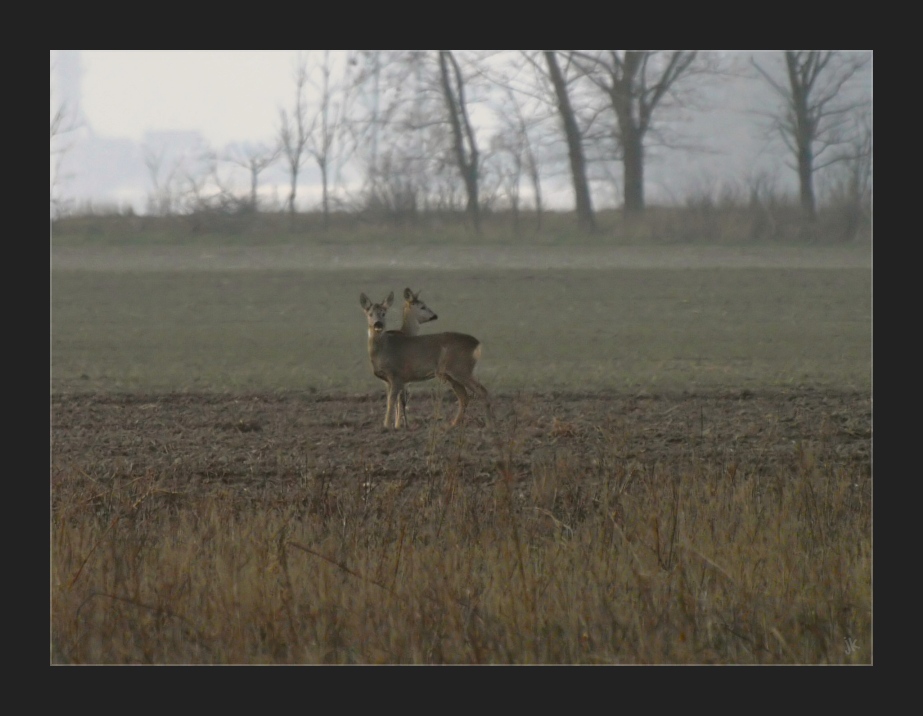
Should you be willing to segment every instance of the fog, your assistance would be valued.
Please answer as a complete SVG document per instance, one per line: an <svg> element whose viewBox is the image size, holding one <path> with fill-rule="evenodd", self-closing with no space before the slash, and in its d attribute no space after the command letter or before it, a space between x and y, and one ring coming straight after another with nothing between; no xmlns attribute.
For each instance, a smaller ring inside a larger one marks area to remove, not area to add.
<svg viewBox="0 0 923 716"><path fill-rule="evenodd" d="M87 208L145 213L155 185L152 156L160 162L160 182L167 181L169 171L195 173L182 159L213 151L221 160L237 147L276 142L280 110L292 104L296 90L292 71L298 51L107 51L53 50L51 57L51 116L63 109L66 120L58 136L52 136L51 193L55 204L69 213ZM645 196L649 204L680 204L697 195L744 192L759 178L781 194L795 193L797 185L786 147L769 132L767 114L777 108L780 100L754 68L752 59L768 68L776 67L778 53L739 51L722 53L722 76L689 78L686 102L658 112L658 127L667 142L648 141L645 145ZM539 159L545 208L572 210L573 196L562 142ZM590 167L594 208L601 209L620 206L618 160ZM265 211L281 208L288 194L289 174L281 159L260 174L260 202ZM471 97L472 119L483 154L488 157L495 128L496 112L488 96ZM347 200L363 183L363 169L355 158L337 165L331 187L336 200ZM320 196L320 175L316 163L309 161L302 168L298 186L297 208L302 211L317 209ZM219 160L223 187L243 196L250 190L246 168ZM871 97L871 63L842 90L860 97ZM512 51L503 60L514 65L523 61ZM522 198L527 205L532 193L523 181ZM309 55L316 63L322 51L310 51ZM347 56L338 50L338 62Z"/></svg>

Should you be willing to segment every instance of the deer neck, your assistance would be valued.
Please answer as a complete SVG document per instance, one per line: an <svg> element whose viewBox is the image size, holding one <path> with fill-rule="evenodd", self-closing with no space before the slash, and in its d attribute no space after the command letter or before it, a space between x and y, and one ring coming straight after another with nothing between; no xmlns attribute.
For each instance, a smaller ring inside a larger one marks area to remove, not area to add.
<svg viewBox="0 0 923 716"><path fill-rule="evenodd" d="M420 324L413 318L412 311L409 306L404 306L403 319L401 331L404 335L411 336L418 336Z"/></svg>
<svg viewBox="0 0 923 716"><path fill-rule="evenodd" d="M382 345L385 333L384 329L376 329L369 325L368 332L368 348L370 359L374 367L377 366Z"/></svg>

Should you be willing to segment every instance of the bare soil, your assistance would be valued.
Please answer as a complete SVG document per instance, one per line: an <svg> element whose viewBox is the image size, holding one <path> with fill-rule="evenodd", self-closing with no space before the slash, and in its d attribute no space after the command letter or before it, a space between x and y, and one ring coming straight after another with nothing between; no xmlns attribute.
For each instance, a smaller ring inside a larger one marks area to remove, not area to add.
<svg viewBox="0 0 923 716"><path fill-rule="evenodd" d="M871 479L871 395L806 388L766 392L734 391L693 394L548 393L494 395L492 401L494 420L488 423L484 403L472 400L463 426L447 430L456 405L449 392L421 387L413 390L408 407L413 429L398 432L383 430L384 392L365 395L279 394L68 394L51 396L53 499L88 479L103 485L117 479L156 478L161 488L181 493L205 489L239 494L244 500L281 500L304 486L306 481L322 479L334 489L354 489L384 480L401 480L410 488L451 472L462 484L485 485L504 475L528 482L545 465L566 466L589 479L604 479L615 466L644 469L655 466L694 474L721 469L732 475L777 474L810 463L821 470Z"/></svg>

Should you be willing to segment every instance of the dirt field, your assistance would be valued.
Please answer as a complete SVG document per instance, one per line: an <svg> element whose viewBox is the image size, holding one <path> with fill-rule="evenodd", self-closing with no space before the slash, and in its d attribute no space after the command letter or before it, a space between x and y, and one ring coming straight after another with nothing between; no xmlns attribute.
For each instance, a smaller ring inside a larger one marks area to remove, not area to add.
<svg viewBox="0 0 923 716"><path fill-rule="evenodd" d="M841 468L871 478L871 399L867 393L823 391L807 388L788 391L655 395L593 394L510 394L493 396L494 424L486 425L484 403L472 402L463 429L445 430L456 407L450 393L422 386L413 391L408 408L414 429L398 433L383 431L384 391L361 395L262 394L258 395L184 394L160 395L56 395L52 397L52 499L63 499L78 476L105 483L111 479L158 476L161 489L182 493L203 490L231 491L246 501L279 500L309 480L324 479L334 489L353 489L386 480L401 480L409 490L450 469L472 487L495 481L503 470L512 470L516 480L529 481L539 465L562 461L588 479L604 479L610 466L618 464L640 470L657 464L694 474L702 466L726 465L730 472L753 475L810 460L827 470Z"/></svg>

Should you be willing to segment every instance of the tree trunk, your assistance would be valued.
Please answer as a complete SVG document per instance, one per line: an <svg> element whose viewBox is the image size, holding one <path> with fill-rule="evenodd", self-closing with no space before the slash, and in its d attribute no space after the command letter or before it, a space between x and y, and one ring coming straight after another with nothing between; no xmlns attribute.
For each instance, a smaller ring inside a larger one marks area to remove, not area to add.
<svg viewBox="0 0 923 716"><path fill-rule="evenodd" d="M297 180L298 174L297 169L293 169L291 173L290 193L288 198L289 212L292 218L294 218L295 210L295 203L297 187Z"/></svg>
<svg viewBox="0 0 923 716"><path fill-rule="evenodd" d="M816 61L819 56L816 52L808 52L804 65L799 64L798 53L786 51L785 56L791 89L791 107L794 114L794 122L793 131L797 157L797 168L799 180L801 210L806 219L813 221L816 216L816 209L813 185L813 158L812 143L816 137L817 128L812 120L809 108L809 95L813 80L805 70L807 66L816 66Z"/></svg>
<svg viewBox="0 0 923 716"><path fill-rule="evenodd" d="M252 212L257 212L257 206L258 172L254 166L251 166L251 199L250 203Z"/></svg>
<svg viewBox="0 0 923 716"><path fill-rule="evenodd" d="M465 114L464 99L461 93L461 78L459 69L457 64L449 51L439 51L439 57L442 85L452 128L456 160L466 188L467 198L466 210L472 221L476 232L481 233L480 223L478 193L478 153L473 134ZM449 75L447 60L452 61L456 83L459 88L459 95L457 99ZM468 144L467 152L465 145L466 137ZM464 122L464 131L461 123Z"/></svg>
<svg viewBox="0 0 923 716"><path fill-rule="evenodd" d="M536 230L540 231L542 227L543 204L540 179L535 161L530 152L529 167L529 174L533 189L535 204L536 226Z"/></svg>
<svg viewBox="0 0 923 716"><path fill-rule="evenodd" d="M290 231L294 231L295 227L295 202L297 187L297 170L293 170L291 176L291 184L290 193L288 198L289 212L289 225Z"/></svg>
<svg viewBox="0 0 923 716"><path fill-rule="evenodd" d="M478 188L477 167L473 165L462 167L462 172L466 188L467 196L467 201L466 210L472 221L474 226L475 232L480 233L481 230L480 221L478 195Z"/></svg>
<svg viewBox="0 0 923 716"><path fill-rule="evenodd" d="M328 173L326 161L325 161L320 164L320 168L322 177L322 205L324 225L325 230L329 229L329 206L328 183Z"/></svg>
<svg viewBox="0 0 923 716"><path fill-rule="evenodd" d="M632 128L622 134L623 152L624 211L626 216L638 216L644 213L644 166L643 145L640 135Z"/></svg>
<svg viewBox="0 0 923 716"><path fill-rule="evenodd" d="M816 204L813 186L813 158L810 146L805 147L799 147L798 158L798 172L800 188L800 202L802 213L809 221L813 221L816 217Z"/></svg>
<svg viewBox="0 0 923 716"><path fill-rule="evenodd" d="M567 144L575 196L575 200L578 222L583 229L591 231L595 230L596 226L586 174L585 160L582 149L582 140L570 102L565 81L558 65L553 51L545 51L544 53L558 102L558 108L564 128Z"/></svg>

